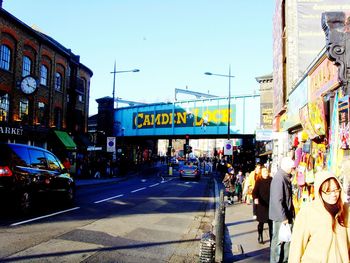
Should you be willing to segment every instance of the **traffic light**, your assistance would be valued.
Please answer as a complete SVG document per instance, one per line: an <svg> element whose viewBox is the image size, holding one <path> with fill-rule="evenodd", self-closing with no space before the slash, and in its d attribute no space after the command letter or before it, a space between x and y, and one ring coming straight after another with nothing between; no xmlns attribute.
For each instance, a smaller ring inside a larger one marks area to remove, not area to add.
<svg viewBox="0 0 350 263"><path fill-rule="evenodd" d="M192 153L192 146L188 146L188 153Z"/></svg>
<svg viewBox="0 0 350 263"><path fill-rule="evenodd" d="M189 145L189 139L190 137L187 133L185 136L185 141L186 139L185 144L188 145Z"/></svg>
<svg viewBox="0 0 350 263"><path fill-rule="evenodd" d="M167 150L167 154L165 155L170 156L171 156L171 154L172 146L168 146Z"/></svg>
<svg viewBox="0 0 350 263"><path fill-rule="evenodd" d="M188 154L192 152L192 147L190 145L186 144L185 143L184 148L185 148L184 151L187 155Z"/></svg>

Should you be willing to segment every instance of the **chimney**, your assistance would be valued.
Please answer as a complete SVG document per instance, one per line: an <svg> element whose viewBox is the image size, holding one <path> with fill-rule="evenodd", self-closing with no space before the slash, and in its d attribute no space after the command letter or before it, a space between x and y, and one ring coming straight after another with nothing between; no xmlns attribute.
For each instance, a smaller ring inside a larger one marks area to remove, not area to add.
<svg viewBox="0 0 350 263"><path fill-rule="evenodd" d="M0 9L2 9L2 6L3 0L0 0Z"/></svg>

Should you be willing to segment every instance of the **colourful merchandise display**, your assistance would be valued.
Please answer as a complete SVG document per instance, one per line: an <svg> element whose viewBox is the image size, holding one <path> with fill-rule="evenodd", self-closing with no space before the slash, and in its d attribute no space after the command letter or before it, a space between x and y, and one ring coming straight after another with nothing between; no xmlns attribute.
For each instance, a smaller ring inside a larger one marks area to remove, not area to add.
<svg viewBox="0 0 350 263"><path fill-rule="evenodd" d="M300 160L296 166L296 170L294 175L292 179L293 191L293 202L296 212L297 213L303 205L313 200L314 198L314 186L315 176L317 176L317 172L326 169L325 159L327 146L326 144L326 140L317 143L309 141L305 142L306 137L300 143L295 151L295 160L300 159ZM309 145L311 147L304 147Z"/></svg>

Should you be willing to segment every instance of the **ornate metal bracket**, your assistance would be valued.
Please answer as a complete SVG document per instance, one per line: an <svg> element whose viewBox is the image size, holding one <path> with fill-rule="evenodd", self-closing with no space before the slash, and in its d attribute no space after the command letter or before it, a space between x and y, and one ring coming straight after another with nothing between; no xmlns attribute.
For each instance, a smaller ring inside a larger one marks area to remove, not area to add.
<svg viewBox="0 0 350 263"><path fill-rule="evenodd" d="M346 16L344 12L326 12L322 14L321 23L326 36L326 50L329 60L334 61L334 63L338 68L338 78L343 88L344 93L348 95L350 76L350 20Z"/></svg>

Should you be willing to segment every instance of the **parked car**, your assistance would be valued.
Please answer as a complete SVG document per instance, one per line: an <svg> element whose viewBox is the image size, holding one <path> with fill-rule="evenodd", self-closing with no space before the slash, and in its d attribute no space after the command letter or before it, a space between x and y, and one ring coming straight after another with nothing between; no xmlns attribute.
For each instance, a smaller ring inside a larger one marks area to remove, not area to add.
<svg viewBox="0 0 350 263"><path fill-rule="evenodd" d="M49 151L42 148L19 144L0 143L0 194L6 197L1 201L8 200L14 201L15 206L23 213L29 212L33 205L34 197L38 197L42 194L51 194L60 195L60 199L68 204L72 204L74 200L75 190L75 185L73 180L68 172L56 156Z"/></svg>
<svg viewBox="0 0 350 263"><path fill-rule="evenodd" d="M180 179L190 178L191 179L199 180L200 178L200 171L197 165L191 163L187 163L183 165L179 168Z"/></svg>

